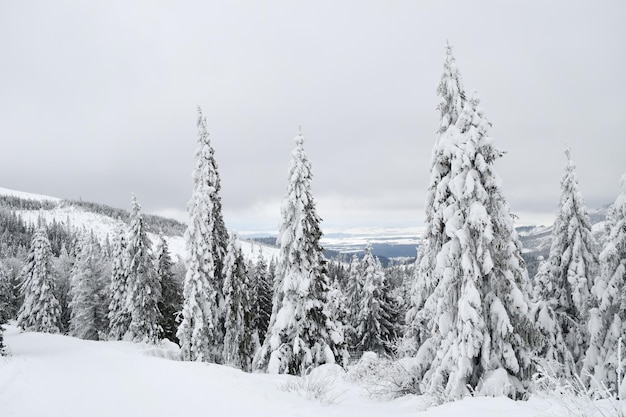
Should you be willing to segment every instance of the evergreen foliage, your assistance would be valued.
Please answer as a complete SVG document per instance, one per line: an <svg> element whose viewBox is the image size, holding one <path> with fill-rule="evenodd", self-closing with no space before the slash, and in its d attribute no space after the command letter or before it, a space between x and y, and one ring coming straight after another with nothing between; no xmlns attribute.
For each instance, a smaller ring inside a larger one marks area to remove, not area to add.
<svg viewBox="0 0 626 417"><path fill-rule="evenodd" d="M8 277L4 272L4 269L2 265L0 265L0 356L5 355L5 348L3 340L3 326L11 317L9 316L11 297L11 290L10 286L11 284Z"/></svg>
<svg viewBox="0 0 626 417"><path fill-rule="evenodd" d="M178 342L176 335L178 324L177 318L182 308L182 289L179 282L175 279L172 267L172 262L167 242L162 233L159 237L155 251L155 257L156 275L161 287L161 297L158 303L158 307L161 314L161 318L160 325L163 331L163 337L164 337L174 342Z"/></svg>
<svg viewBox="0 0 626 417"><path fill-rule="evenodd" d="M346 346L348 350L353 346L349 345L347 332L350 327L347 323L349 319L349 312L345 294L342 290L338 279L335 277L332 281L328 295L328 306L329 316L333 318L339 322L344 323L344 339L346 339Z"/></svg>
<svg viewBox="0 0 626 417"><path fill-rule="evenodd" d="M9 209L4 207L0 207L0 258L17 257L26 252L30 245L34 231L31 227L25 224L19 216Z"/></svg>
<svg viewBox="0 0 626 417"><path fill-rule="evenodd" d="M251 302L250 285L246 266L237 236L234 232L230 237L224 262L224 285L223 292L225 299L225 332L223 352L223 360L225 364L247 371L251 370L251 361L258 343L254 337L253 306Z"/></svg>
<svg viewBox="0 0 626 417"><path fill-rule="evenodd" d="M300 132L295 138L296 146L291 159L287 192L281 208L282 218L279 237L280 255L276 278L272 314L267 336L255 359L255 368L266 370L270 373L287 373L301 376L316 366L326 363L338 363L343 365L347 354L344 341L342 324L331 317L328 308L328 295L330 284L320 240L321 236L320 219L317 214L311 190L311 165L304 151L303 144L303 137Z"/></svg>
<svg viewBox="0 0 626 417"><path fill-rule="evenodd" d="M129 273L129 268L126 229L118 226L113 242L111 258L111 277L109 287L110 300L108 308L109 336L110 340L121 340L126 334L130 327L131 316L130 312L129 283L128 279Z"/></svg>
<svg viewBox="0 0 626 417"><path fill-rule="evenodd" d="M21 289L24 299L18 315L17 323L23 330L50 333L60 333L59 323L61 313L58 301L54 295L54 283L51 259L52 255L49 242L45 228L41 227L34 233L26 262L20 274L22 282Z"/></svg>
<svg viewBox="0 0 626 417"><path fill-rule="evenodd" d="M101 335L105 335L108 325L106 303L106 286L104 280L104 269L103 260L100 255L98 247L93 238L86 235L80 240L77 257L71 273L70 286L71 301L69 305L71 312L69 331L71 335L82 339L93 340L101 340Z"/></svg>
<svg viewBox="0 0 626 417"><path fill-rule="evenodd" d="M220 362L223 350L224 322L222 291L223 287L222 270L224 251L226 241L219 194L220 182L213 150L206 127L206 121L198 107L198 148L196 152L193 176L194 185L191 199L188 204L189 224L185 234L185 240L187 252L187 271L184 282L182 320L177 332L181 344L183 360Z"/></svg>
<svg viewBox="0 0 626 417"><path fill-rule="evenodd" d="M14 319L17 317L19 310L23 303L23 295L21 291L21 285L22 281L21 272L25 264L23 260L15 257L10 257L2 260L2 270L8 283L5 295L7 301L4 308L3 314L10 319ZM27 258L25 254L23 258Z"/></svg>
<svg viewBox="0 0 626 417"><path fill-rule="evenodd" d="M356 330L359 326L359 316L361 299L363 294L364 281L363 280L362 265L357 255L355 253L352 257L349 267L348 274L348 281L346 287L346 299L348 314L348 322L345 328L345 334L351 349L356 349L359 342Z"/></svg>
<svg viewBox="0 0 626 417"><path fill-rule="evenodd" d="M129 264L127 285L129 292L130 314L131 318L128 333L131 340L150 343L156 343L160 338L162 330L160 326L161 316L158 306L161 296L161 285L154 269L154 263L151 252L151 244L143 225L143 220L140 210L140 206L134 195L132 201L132 211L127 250Z"/></svg>
<svg viewBox="0 0 626 417"><path fill-rule="evenodd" d="M452 46L448 43L446 47L446 54L443 73L437 89L439 100L438 108L440 115L440 124L437 132L438 138L432 151L430 175L425 207L426 221L426 228L422 236L421 252L418 256L416 263L414 285L411 292L411 304L406 316L407 328L406 337L408 344L413 345L413 350L422 345L429 336L427 322L432 319L426 315L432 311L424 308L425 301L431 295L438 283L438 277L434 273L437 262L436 258L449 238L444 231L445 227L444 213L449 201L453 199L449 185L454 149L449 145L447 132L448 128L456 124L466 102L466 95L455 59L452 53Z"/></svg>
<svg viewBox="0 0 626 417"><path fill-rule="evenodd" d="M358 350L392 354L391 343L398 335L399 329L396 323L397 317L395 306L388 293L388 288L385 282L386 278L381 264L378 259L373 256L371 244L368 244L359 269L363 275L362 279L363 284L357 316L356 338L358 342L356 346Z"/></svg>
<svg viewBox="0 0 626 417"><path fill-rule="evenodd" d="M442 114L442 128L435 149L427 209L426 252L421 255L412 312L408 316L413 322L411 336L418 340L417 371L423 392L444 393L449 398L460 398L468 394L470 389L480 390L482 384L487 384L490 376L506 372L512 390L509 395L520 396L532 373L531 362L539 336L528 316L530 285L521 255L521 247L513 226L512 216L500 188L500 181L492 166L502 154L493 145L487 134L489 126L476 96L464 100L459 90L450 89L457 96L444 103L462 103L462 111L457 117L457 106L439 107L447 112ZM447 66L452 60L449 46L442 85L450 87L458 84Z"/></svg>
<svg viewBox="0 0 626 417"><path fill-rule="evenodd" d="M267 332L271 315L272 309L273 283L273 278L270 273L268 265L261 250L260 250L252 273L252 286L254 292L252 296L256 300L255 326L260 341L263 340Z"/></svg>
<svg viewBox="0 0 626 417"><path fill-rule="evenodd" d="M626 369L626 359L623 354L620 363L617 355L618 351L619 340L626 332L626 304L624 295L626 291L626 174L621 179L622 192L611 207L607 215L606 227L607 235L605 246L599 256L600 268L600 273L592 289L595 307L591 309L588 327L590 338L590 343L584 360L582 376L586 383L590 383L588 375L592 375L597 383L603 384L614 392L618 391L617 371L618 367Z"/></svg>
<svg viewBox="0 0 626 417"><path fill-rule="evenodd" d="M588 317L592 284L597 272L598 262L596 252L596 246L585 204L579 189L574 167L569 149L566 149L567 165L566 172L561 181L561 195L559 203L559 214L554 224L549 258L540 268L535 278L535 294L537 303L531 311L531 317L538 325L544 336L544 345L540 356L559 362L564 368L557 374L571 377L578 374L588 342L588 337L585 327Z"/></svg>
<svg viewBox="0 0 626 417"><path fill-rule="evenodd" d="M70 306L71 297L70 292L70 280L75 262L75 257L70 254L65 245L63 245L61 249L59 257L54 261L55 279L55 296L58 300L61 312L60 321L59 325L62 333L66 335L69 331L71 313Z"/></svg>

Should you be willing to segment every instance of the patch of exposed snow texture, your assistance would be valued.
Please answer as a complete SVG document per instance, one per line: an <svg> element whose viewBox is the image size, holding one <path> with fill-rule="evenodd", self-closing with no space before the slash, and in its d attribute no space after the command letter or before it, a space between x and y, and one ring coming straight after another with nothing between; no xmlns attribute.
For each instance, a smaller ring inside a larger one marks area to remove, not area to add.
<svg viewBox="0 0 626 417"><path fill-rule="evenodd" d="M152 417L188 416L201 414L208 409L214 415L291 417L295 416L310 417L316 416L337 417L353 416L368 417L451 417L455 416L478 417L523 417L541 415L564 417L571 415L562 396L540 398L533 396L527 401L513 401L504 397L467 397L460 401L435 406L433 398L426 396L405 395L393 400L381 400L368 397L366 387L351 381L339 367L332 365L321 366L303 378L286 375L248 374L230 367L178 361L178 348L168 341L155 345L144 345L120 341L100 342L86 341L62 335L22 332L8 324L4 339L11 356L0 358L0 402L3 416L98 417L123 416ZM497 390L507 380L505 374L496 372L487 379L487 384ZM590 402L599 415L612 415L611 404L606 401ZM626 412L626 402L615 402L619 409Z"/></svg>

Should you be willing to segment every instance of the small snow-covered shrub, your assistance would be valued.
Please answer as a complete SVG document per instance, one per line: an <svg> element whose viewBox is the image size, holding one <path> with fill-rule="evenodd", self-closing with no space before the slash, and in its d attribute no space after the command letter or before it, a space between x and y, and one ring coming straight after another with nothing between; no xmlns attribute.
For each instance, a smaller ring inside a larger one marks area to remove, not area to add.
<svg viewBox="0 0 626 417"><path fill-rule="evenodd" d="M146 356L150 356L172 360L179 361L181 360L181 356L180 347L175 343L167 339L163 339L156 345L151 345L145 344L146 348L142 350L142 354Z"/></svg>
<svg viewBox="0 0 626 417"><path fill-rule="evenodd" d="M616 398L614 394L600 382L596 381L591 385L599 388L588 388L578 375L571 378L558 377L560 364L548 361L544 361L537 365L538 372L533 375L530 392L539 397L556 401L566 411L568 416L585 417L626 417L624 404Z"/></svg>
<svg viewBox="0 0 626 417"><path fill-rule="evenodd" d="M413 365L412 360L408 358L396 361L381 358L373 352L365 352L362 357L348 372L348 379L363 386L371 397L383 399L394 399L409 394L414 394L418 392L416 379L412 371Z"/></svg>
<svg viewBox="0 0 626 417"><path fill-rule="evenodd" d="M335 369L328 368L328 366L335 366L341 369L338 365L323 365L315 369L308 375L301 377L293 376L286 382L281 385L280 389L285 392L295 393L305 398L318 400L321 404L329 405L337 403L344 392L336 390L336 384L338 373Z"/></svg>
<svg viewBox="0 0 626 417"><path fill-rule="evenodd" d="M485 396L506 396L510 398L519 398L525 390L522 384L518 379L511 375L503 368L499 368L492 371L486 372L485 376L482 378L476 389L475 394Z"/></svg>

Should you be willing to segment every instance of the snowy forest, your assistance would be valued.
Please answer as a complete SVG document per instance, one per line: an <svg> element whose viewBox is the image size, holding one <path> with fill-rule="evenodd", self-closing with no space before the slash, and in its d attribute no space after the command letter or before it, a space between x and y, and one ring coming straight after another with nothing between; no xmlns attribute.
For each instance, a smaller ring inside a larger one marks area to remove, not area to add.
<svg viewBox="0 0 626 417"><path fill-rule="evenodd" d="M576 385L599 398L623 398L624 372L623 336L626 332L626 174L621 180L622 191L609 208L601 240L593 233L588 211L579 189L572 149L564 149L564 171L548 257L538 259L537 272L530 275L512 213L493 164L504 155L489 134L491 124L477 94L466 90L449 44L436 94L440 123L436 131L430 165L423 170L429 177L424 234L414 264L389 263L385 268L368 244L362 256L326 258L321 242L323 230L312 191L312 165L305 152L303 132L298 130L290 159L277 243L278 256L244 256L238 235L227 230L222 213L220 174L205 117L198 107L197 147L187 225L147 219L133 195L130 216L115 210L108 214L119 218L124 226L103 241L88 230L75 230L41 219L31 225L14 213L15 204L46 204L2 197L0 212L0 324L12 322L22 331L63 334L94 341L125 341L159 346L166 339L179 346L179 360L222 364L247 372L305 376L324 363L356 368L353 378L377 382L387 399L407 394L430 395L442 403L475 395L504 396L521 401L548 385ZM164 235L184 231L186 257L173 258ZM10 354L3 342L0 326L0 351ZM160 235L151 241L148 232Z"/></svg>

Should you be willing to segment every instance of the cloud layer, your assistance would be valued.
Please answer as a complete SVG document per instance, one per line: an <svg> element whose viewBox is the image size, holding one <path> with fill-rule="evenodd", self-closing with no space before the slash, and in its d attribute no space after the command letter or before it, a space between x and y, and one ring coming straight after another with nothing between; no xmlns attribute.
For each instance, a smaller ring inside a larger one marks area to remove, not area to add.
<svg viewBox="0 0 626 417"><path fill-rule="evenodd" d="M626 141L622 138L626 119L623 41L626 37L626 2L526 2L517 6L494 1L464 2L366 1L256 2L242 1L192 2L8 2L0 10L0 45L4 54L0 74L0 129L3 139L0 186L67 198L92 200L119 207L129 207L130 194L135 191L147 212L183 213L191 191L191 174L195 144L195 106L201 104L206 115L223 183L223 205L229 226L239 229L276 229L294 135L302 124L315 177L313 183L319 213L328 227L421 225L430 156L438 122L436 88L441 73L446 39L451 41L467 90L478 89L498 146L509 153L496 165L513 212L524 213L527 222L556 212L560 180L565 166L564 147L571 146L584 196L591 207L612 202L619 190L617 184L626 164Z"/></svg>

